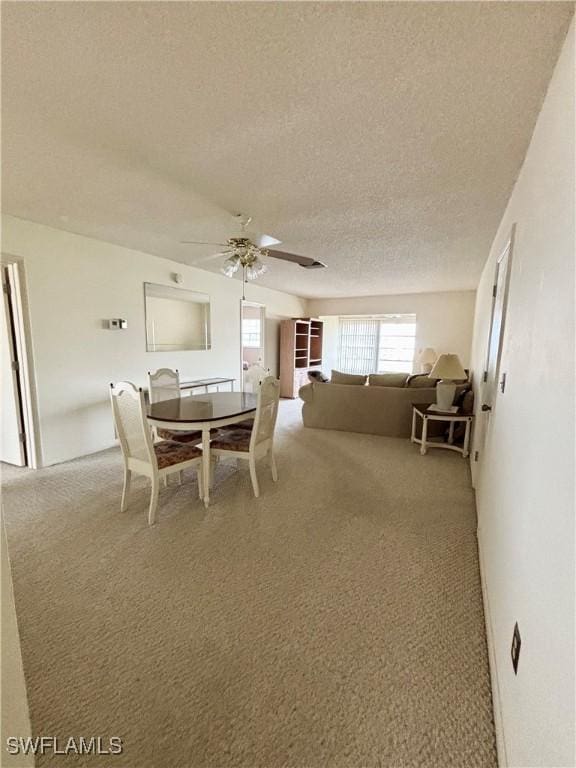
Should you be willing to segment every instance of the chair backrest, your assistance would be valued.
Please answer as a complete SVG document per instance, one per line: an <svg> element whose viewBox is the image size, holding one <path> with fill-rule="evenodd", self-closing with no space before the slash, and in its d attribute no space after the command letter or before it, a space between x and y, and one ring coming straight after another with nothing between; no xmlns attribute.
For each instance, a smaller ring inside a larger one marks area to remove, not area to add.
<svg viewBox="0 0 576 768"><path fill-rule="evenodd" d="M144 395L142 389L129 382L124 381L110 385L111 398L114 421L125 460L132 458L153 464L154 451L149 427L146 419Z"/></svg>
<svg viewBox="0 0 576 768"><path fill-rule="evenodd" d="M179 398L181 395L178 369L174 370L166 368L162 368L153 373L148 372L149 392L149 397L151 404L165 400Z"/></svg>
<svg viewBox="0 0 576 768"><path fill-rule="evenodd" d="M279 403L280 391L280 382L272 376L268 376L261 383L258 394L258 401L252 434L250 447L252 448L266 440L272 439L276 423Z"/></svg>

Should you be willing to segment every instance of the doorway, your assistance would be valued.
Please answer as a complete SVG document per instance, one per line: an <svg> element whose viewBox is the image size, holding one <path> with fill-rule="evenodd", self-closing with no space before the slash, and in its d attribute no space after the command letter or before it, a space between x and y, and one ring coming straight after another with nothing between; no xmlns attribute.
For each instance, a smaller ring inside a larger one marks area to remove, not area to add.
<svg viewBox="0 0 576 768"><path fill-rule="evenodd" d="M266 317L265 306L258 303L241 300L241 378L242 390L246 389L246 375L251 366L258 365L266 370L265 351L265 321Z"/></svg>
<svg viewBox="0 0 576 768"><path fill-rule="evenodd" d="M2 433L0 441L0 461L20 467L37 468L36 449L26 337L22 281L22 266L16 262L6 262L3 257L1 266L2 276L2 310L0 314L0 340L1 348L0 359L1 381Z"/></svg>

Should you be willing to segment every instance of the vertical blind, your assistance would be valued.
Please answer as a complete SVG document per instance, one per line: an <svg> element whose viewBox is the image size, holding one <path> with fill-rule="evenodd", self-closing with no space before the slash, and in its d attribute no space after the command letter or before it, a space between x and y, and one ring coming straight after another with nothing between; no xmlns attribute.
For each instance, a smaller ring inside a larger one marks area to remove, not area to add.
<svg viewBox="0 0 576 768"><path fill-rule="evenodd" d="M339 371L362 374L392 372L412 372L414 355L416 330L416 316L411 314L370 317L341 317L339 323Z"/></svg>

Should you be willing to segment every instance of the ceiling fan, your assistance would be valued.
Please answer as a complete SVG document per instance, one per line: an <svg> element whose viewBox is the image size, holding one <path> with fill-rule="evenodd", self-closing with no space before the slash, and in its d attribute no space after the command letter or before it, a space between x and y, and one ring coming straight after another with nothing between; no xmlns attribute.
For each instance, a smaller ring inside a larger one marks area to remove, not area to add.
<svg viewBox="0 0 576 768"><path fill-rule="evenodd" d="M226 243L218 243L191 241L181 241L182 244L205 245L214 245L226 249L214 254L196 261L197 264L226 256L226 260L220 271L231 278L238 270L242 269L244 279L254 280L267 271L267 266L261 259L270 257L294 263L306 269L324 268L326 264L311 258L275 249L270 247L282 243L279 240L268 235L250 232L246 229L252 220L252 218L239 213L236 218L240 225L240 235L230 237Z"/></svg>

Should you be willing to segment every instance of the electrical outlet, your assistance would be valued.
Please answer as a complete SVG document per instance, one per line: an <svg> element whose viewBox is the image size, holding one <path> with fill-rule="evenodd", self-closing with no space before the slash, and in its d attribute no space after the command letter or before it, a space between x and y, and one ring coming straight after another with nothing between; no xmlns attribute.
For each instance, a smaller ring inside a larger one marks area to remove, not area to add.
<svg viewBox="0 0 576 768"><path fill-rule="evenodd" d="M479 451L475 451L474 454L474 461L477 462L479 461Z"/></svg>
<svg viewBox="0 0 576 768"><path fill-rule="evenodd" d="M511 647L511 655L514 673L517 674L521 645L521 639L519 631L518 623L516 622L514 626L512 642Z"/></svg>

